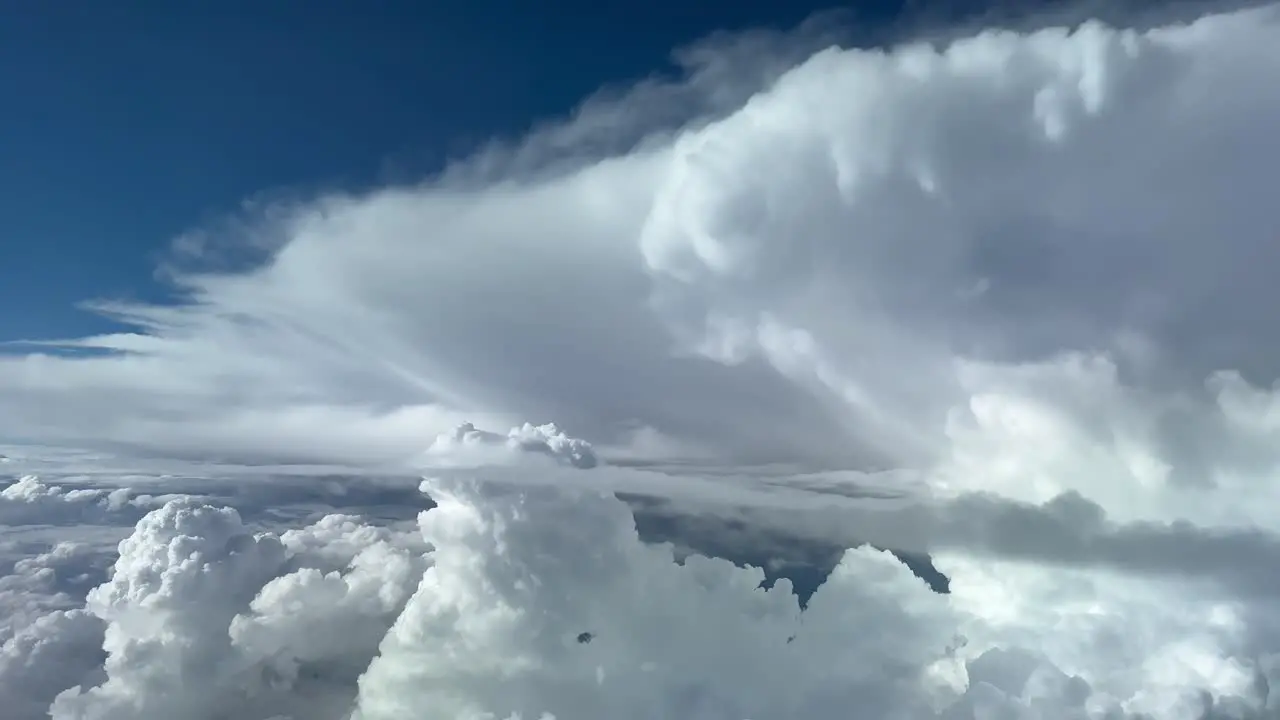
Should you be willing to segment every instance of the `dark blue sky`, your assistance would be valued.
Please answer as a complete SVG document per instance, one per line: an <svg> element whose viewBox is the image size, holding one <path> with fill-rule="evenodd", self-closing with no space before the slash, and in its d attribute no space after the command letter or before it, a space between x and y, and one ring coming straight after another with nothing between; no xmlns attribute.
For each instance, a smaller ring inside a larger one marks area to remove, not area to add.
<svg viewBox="0 0 1280 720"><path fill-rule="evenodd" d="M602 84L624 82L663 69L670 51L718 29L792 26L831 3L749 0L727 2L470 0L466 2L316 1L135 2L13 2L0 5L0 272L0 340L74 335L107 327L74 304L89 297L158 297L152 274L158 252L183 230L221 217L250 195L277 188L361 187L389 177L403 181L438 169L442 161L496 134L514 135L539 119L561 115ZM855 7L863 22L884 24L903 12L912 0L878 0Z"/></svg>

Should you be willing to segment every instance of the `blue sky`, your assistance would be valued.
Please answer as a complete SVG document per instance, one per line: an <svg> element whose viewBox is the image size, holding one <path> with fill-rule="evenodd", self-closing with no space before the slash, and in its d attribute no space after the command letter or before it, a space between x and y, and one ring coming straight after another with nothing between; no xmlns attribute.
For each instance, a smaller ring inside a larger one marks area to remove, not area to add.
<svg viewBox="0 0 1280 720"><path fill-rule="evenodd" d="M0 86L6 109L0 116L4 160L0 164L0 203L0 339L67 337L103 329L107 324L75 306L89 297L159 298L163 288L151 278L158 254L181 231L218 219L252 194L275 189L351 188L420 176L492 135L515 135L539 119L561 115L602 84L627 82L662 67L671 49L718 29L793 25L826 4L767 2L531 2L487 0L464 3L383 2L355 3L13 3L0 13ZM899 0L884 0L859 7L862 18L885 20L901 11Z"/></svg>

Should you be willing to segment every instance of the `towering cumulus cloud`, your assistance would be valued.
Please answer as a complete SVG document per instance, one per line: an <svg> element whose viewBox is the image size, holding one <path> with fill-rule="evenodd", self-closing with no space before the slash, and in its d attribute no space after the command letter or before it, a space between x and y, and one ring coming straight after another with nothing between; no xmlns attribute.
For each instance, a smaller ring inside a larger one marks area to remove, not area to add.
<svg viewBox="0 0 1280 720"><path fill-rule="evenodd" d="M649 83L617 100L589 102L573 120L461 164L422 184L276 206L185 239L170 274L185 300L175 305L99 303L125 330L61 343L96 352L0 354L1 476L0 715L56 719L441 720L1162 718L1280 718L1280 396L1280 344L1271 315L1279 304L1280 6L1271 5L1133 31L1092 24L1021 32L990 30L950 42L796 54L786 36L695 48L682 84ZM264 259L246 270L209 270L216 251L251 249ZM802 554L821 581L797 594L785 570Z"/></svg>

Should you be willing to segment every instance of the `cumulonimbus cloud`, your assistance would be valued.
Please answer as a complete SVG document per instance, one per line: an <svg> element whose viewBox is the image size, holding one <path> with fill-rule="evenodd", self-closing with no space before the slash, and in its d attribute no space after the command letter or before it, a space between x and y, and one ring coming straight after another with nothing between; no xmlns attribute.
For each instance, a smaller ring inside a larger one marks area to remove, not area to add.
<svg viewBox="0 0 1280 720"><path fill-rule="evenodd" d="M968 399L957 366L967 360L1015 366L1072 351L1102 352L1121 365L1123 380L1191 391L1214 371L1235 371L1263 383L1279 352L1265 331L1274 238L1267 132L1279 110L1274 94L1262 91L1276 66L1274 9L1262 8L1140 33L1087 24L1073 31L991 32L942 47L906 45L889 52L829 49L808 58L757 91L737 110L621 155L476 183L443 179L356 195L333 195L260 212L231 239L272 248L265 262L237 272L179 274L187 302L176 306L102 304L134 331L66 342L94 353L7 353L0 376L3 432L13 438L117 442L171 453L389 461L412 456L423 438L469 421L502 428L534 418L554 421L603 445L625 445L636 432L650 432L733 460L797 459L870 465L917 461L938 450L945 413Z"/></svg>
<svg viewBox="0 0 1280 720"><path fill-rule="evenodd" d="M1273 197L1280 121L1280 12L1274 4L1135 31L1088 24L1026 32L992 30L944 44L913 43L882 51L830 48L741 76L698 74L688 92L720 100L647 137L623 101L594 105L556 131L421 184L273 206L239 224L229 241L264 253L250 268L177 272L185 303L167 306L103 303L129 330L0 357L0 436L53 444L105 445L139 454L235 461L301 461L427 473L441 504L408 533L373 529L357 518L262 534L216 503L173 499L142 519L85 609L47 606L51 619L10 634L6 653L56 658L85 639L108 656L97 677L80 663L54 717L169 717L202 712L381 718L414 710L452 718L553 712L559 717L844 717L854 705L882 717L1095 717L1110 711L1164 717L1265 717L1280 639L1271 616L1278 587L1260 570L1280 562L1275 381L1280 355L1271 324L1280 220ZM639 542L625 506L595 491L625 492L776 525L853 547L802 614L789 593L757 590L760 573L699 560L676 564L670 552ZM952 585L944 598L873 546L931 554ZM76 514L78 497L29 480L5 490L3 513L31 501ZM910 496L879 507L852 497L878 476ZM353 633L341 647L304 634L318 612ZM85 506L106 513L131 509L95 494ZM471 473L506 486L502 494L458 479ZM201 692L149 693L148 688L183 688L200 677ZM368 557L340 536L368 536Z"/></svg>

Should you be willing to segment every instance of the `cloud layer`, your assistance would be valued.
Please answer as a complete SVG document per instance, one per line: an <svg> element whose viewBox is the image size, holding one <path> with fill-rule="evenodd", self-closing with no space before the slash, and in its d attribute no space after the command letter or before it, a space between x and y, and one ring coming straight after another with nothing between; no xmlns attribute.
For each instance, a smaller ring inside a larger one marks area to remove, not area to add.
<svg viewBox="0 0 1280 720"><path fill-rule="evenodd" d="M1280 122L1280 9L1273 5L1138 31L1101 26L986 32L945 44L798 52L814 35L751 46L773 50L741 68L706 45L687 83L590 103L572 120L414 186L259 207L228 227L181 242L187 269L171 271L187 302L173 306L102 303L129 331L0 355L0 437L14 444L0 501L5 566L0 696L25 717L84 718L587 718L1214 718L1275 717L1280 549L1276 381L1280 357L1271 322L1280 217L1273 195ZM759 570L697 555L768 531L828 554L805 609L786 580L761 589L789 561L781 551ZM261 252L263 262L229 272L200 268L220 249ZM931 587L901 560L927 556L947 580ZM51 446L93 447L97 455L62 455ZM678 544L649 543L636 525Z"/></svg>
<svg viewBox="0 0 1280 720"><path fill-rule="evenodd" d="M1188 577L1147 578L1101 568L1070 568L1016 559L993 560L962 552L941 552L934 561L951 579L948 593L939 593L891 553L863 545L844 551L803 609L787 578L765 587L766 571L643 541L629 507L610 494L538 484L518 486L436 476L421 483L435 505L408 523L334 511L255 530L249 516L208 496L172 498L145 515L119 544L113 565L83 600L22 621L0 649L0 691L19 717L87 718L455 718L848 717L851 711L895 718L1271 717L1278 645L1265 616L1275 602L1239 596ZM79 561L63 548L28 561L22 575L65 576ZM13 486L71 505L91 490L57 492L30 477ZM534 477L551 467L538 451L504 463ZM306 501L302 484L279 496L289 508ZM208 478L207 487L241 488L245 479Z"/></svg>

